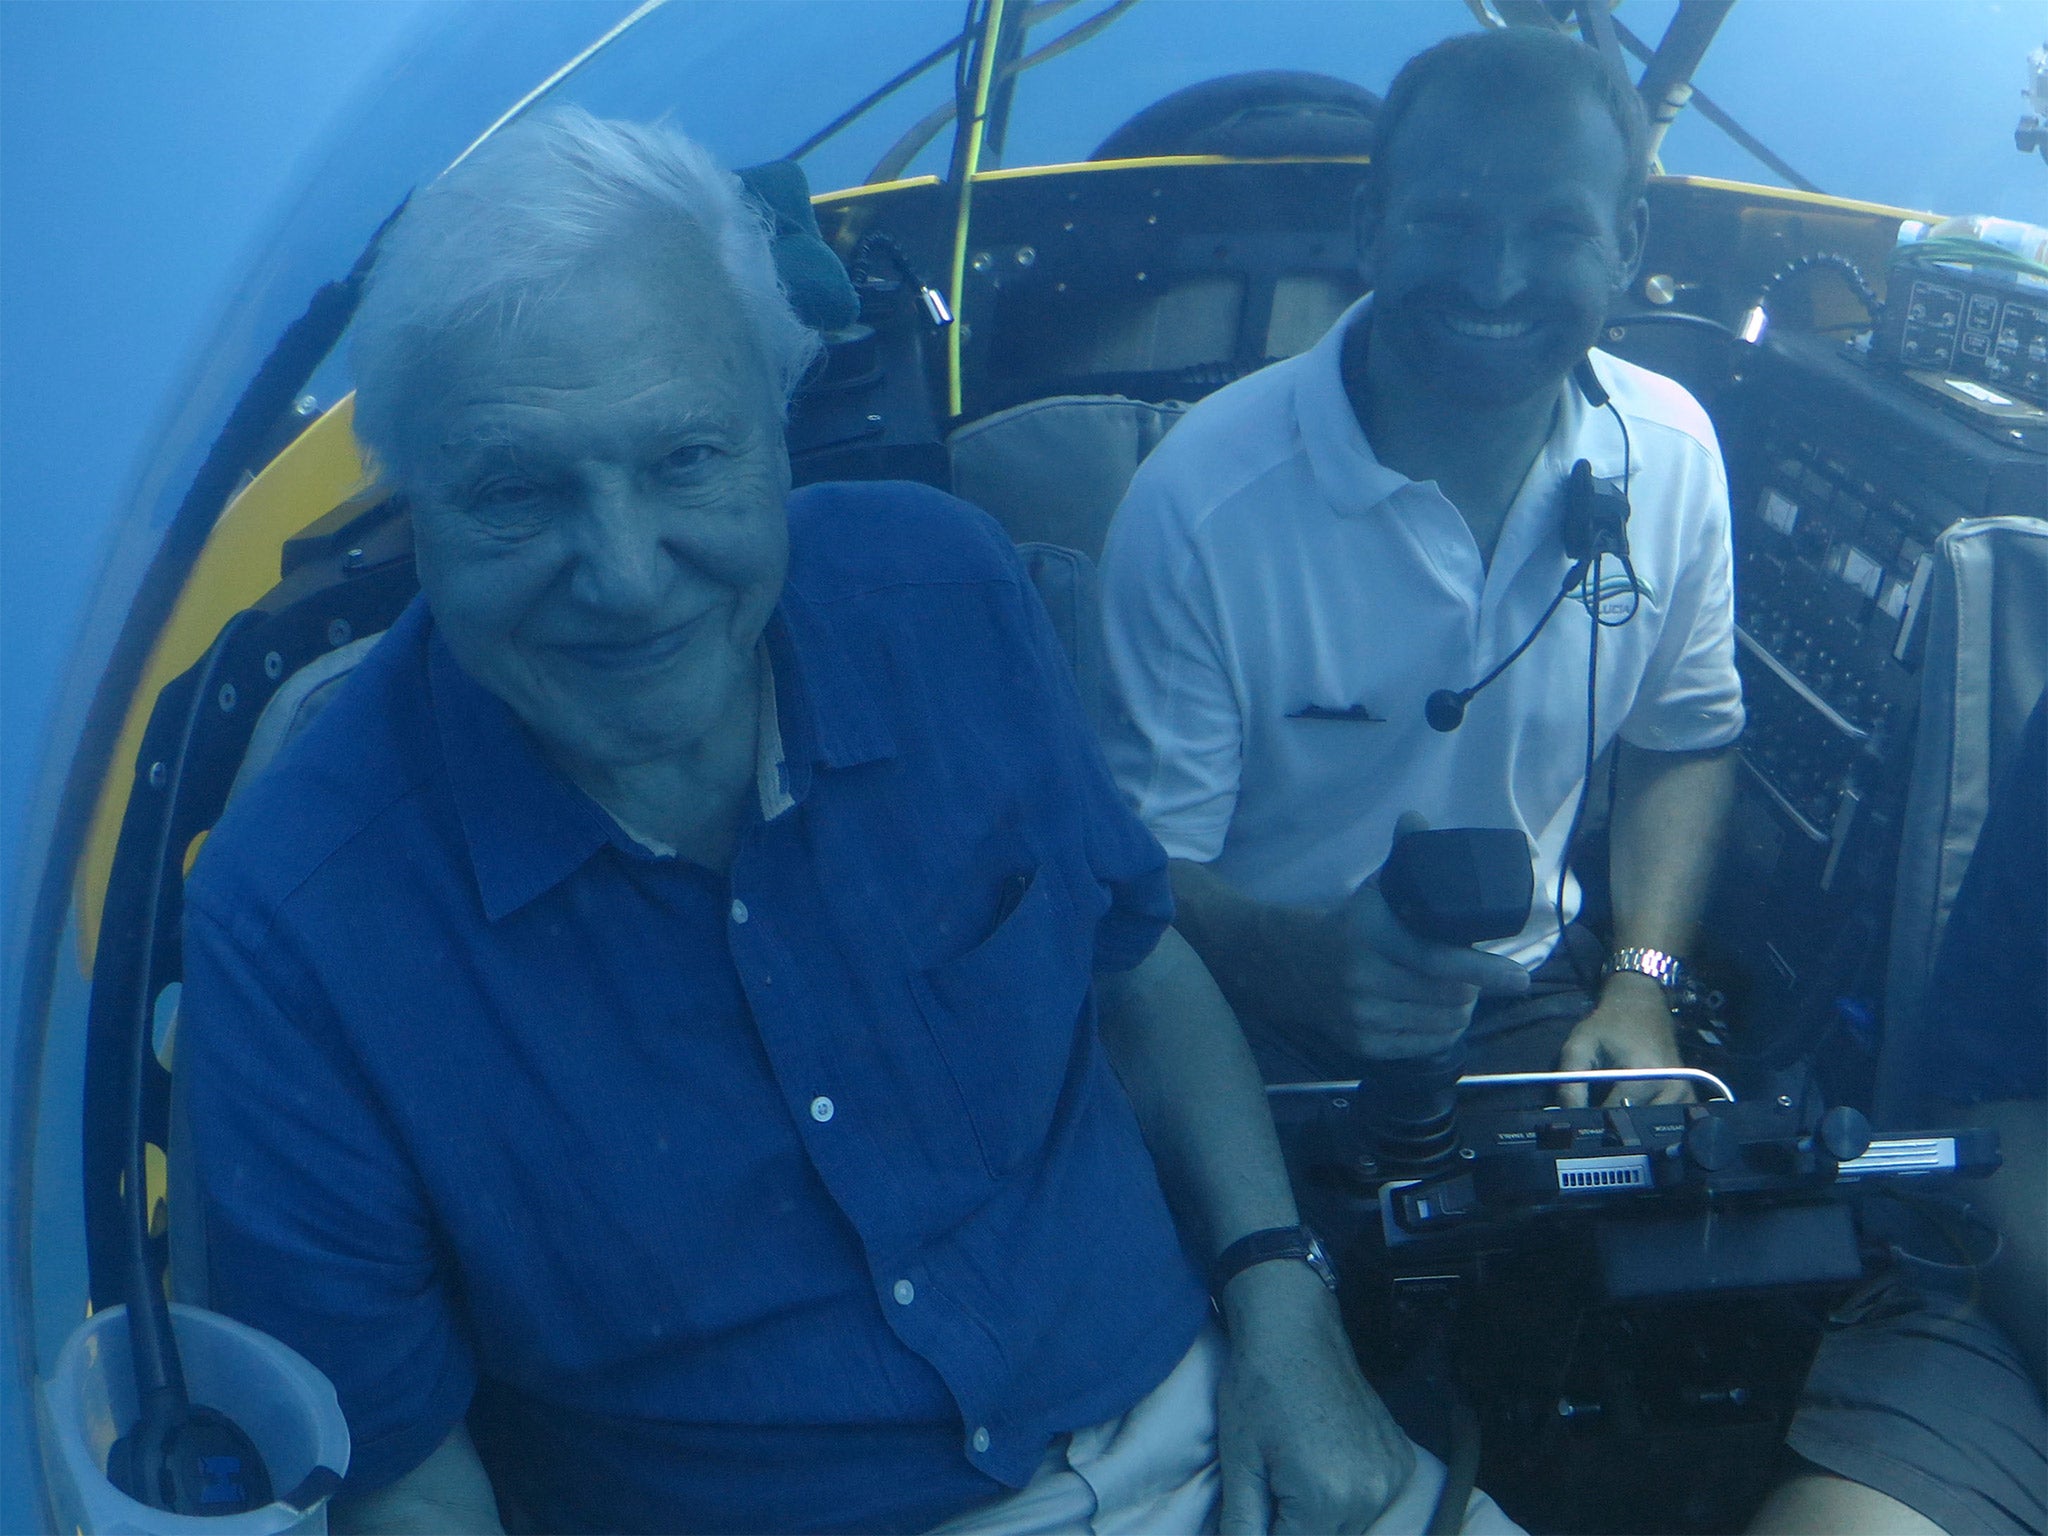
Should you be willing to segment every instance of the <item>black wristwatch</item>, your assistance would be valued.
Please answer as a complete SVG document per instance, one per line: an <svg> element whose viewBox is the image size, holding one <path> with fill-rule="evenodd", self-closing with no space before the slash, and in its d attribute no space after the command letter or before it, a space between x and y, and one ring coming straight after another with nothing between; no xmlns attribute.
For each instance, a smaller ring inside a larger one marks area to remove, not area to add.
<svg viewBox="0 0 2048 1536"><path fill-rule="evenodd" d="M1226 1247L1210 1267L1210 1293L1219 1303L1228 1283L1239 1274L1255 1265L1278 1260L1304 1261L1333 1293L1338 1289L1338 1277L1322 1243L1307 1226L1296 1226L1258 1230L1238 1239Z"/></svg>

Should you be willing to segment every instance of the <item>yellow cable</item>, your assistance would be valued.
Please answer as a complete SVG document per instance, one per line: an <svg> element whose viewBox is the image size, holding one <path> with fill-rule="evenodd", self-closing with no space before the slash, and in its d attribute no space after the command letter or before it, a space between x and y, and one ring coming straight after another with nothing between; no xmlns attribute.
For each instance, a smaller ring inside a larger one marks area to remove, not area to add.
<svg viewBox="0 0 2048 1536"><path fill-rule="evenodd" d="M964 289L973 184L981 156L989 97L1006 0L988 0L970 122L967 126L966 151L962 165L950 270L949 298L955 321L947 329L947 393L949 417L957 418L963 411L962 332L964 325Z"/></svg>

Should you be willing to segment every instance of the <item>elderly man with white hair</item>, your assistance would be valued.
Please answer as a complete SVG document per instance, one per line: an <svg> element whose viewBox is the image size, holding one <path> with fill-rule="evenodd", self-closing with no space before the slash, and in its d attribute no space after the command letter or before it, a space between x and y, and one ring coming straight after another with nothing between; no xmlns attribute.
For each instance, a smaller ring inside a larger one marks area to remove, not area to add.
<svg viewBox="0 0 2048 1536"><path fill-rule="evenodd" d="M217 1305L296 1346L335 1380L356 1447L335 1523L354 1529L587 1531L1171 1531L1420 1527L1442 1482L1361 1381L1290 1194L1249 1053L1204 969L1173 932L1164 856L1110 784L1045 615L993 521L937 492L898 483L790 488L782 409L817 348L779 291L762 224L731 179L675 134L565 114L510 130L419 196L388 236L357 323L357 434L411 512L422 592L312 727L237 802L208 843L189 887L184 1045ZM1481 1495L1473 1528L1512 1529Z"/></svg>

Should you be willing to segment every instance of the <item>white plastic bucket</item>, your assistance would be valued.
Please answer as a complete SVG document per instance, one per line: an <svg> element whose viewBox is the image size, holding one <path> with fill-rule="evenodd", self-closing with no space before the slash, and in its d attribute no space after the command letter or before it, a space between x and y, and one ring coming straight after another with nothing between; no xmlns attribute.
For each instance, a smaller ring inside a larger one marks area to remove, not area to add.
<svg viewBox="0 0 2048 1536"><path fill-rule="evenodd" d="M278 1499L262 1508L232 1516L180 1516L146 1506L118 1491L105 1476L109 1450L135 1423L138 1412L125 1306L110 1308L87 1319L68 1339L38 1397L44 1455L59 1531L83 1530L89 1536L268 1536L327 1532L326 1499L302 1509L286 1502L317 1467L346 1473L350 1448L348 1430L332 1384L303 1357L275 1339L216 1313L172 1303L173 1328L192 1401L226 1414L250 1437L265 1462Z"/></svg>

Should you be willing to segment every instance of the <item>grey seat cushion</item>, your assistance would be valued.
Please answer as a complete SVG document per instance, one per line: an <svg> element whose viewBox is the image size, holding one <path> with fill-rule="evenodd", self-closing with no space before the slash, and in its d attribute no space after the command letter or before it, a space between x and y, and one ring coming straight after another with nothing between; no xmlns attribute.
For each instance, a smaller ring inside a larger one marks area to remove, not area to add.
<svg viewBox="0 0 2048 1536"><path fill-rule="evenodd" d="M1025 543L1017 551L1043 603L1074 674L1076 685L1090 723L1099 732L1104 704L1106 679L1103 661L1099 590L1094 562L1074 549L1043 543Z"/></svg>
<svg viewBox="0 0 2048 1536"><path fill-rule="evenodd" d="M1015 542L1063 546L1098 561L1111 518L1138 466L1187 410L1181 403L1154 404L1116 396L1062 396L1033 401L961 426L948 437L954 493L994 514Z"/></svg>
<svg viewBox="0 0 2048 1536"><path fill-rule="evenodd" d="M159 1050L171 1075L166 1154L167 1210L172 1299L196 1305L206 1305L209 1287L203 1210L194 1179L186 1076L175 1070L176 1021ZM230 803L320 713L341 683L381 637L381 632L358 638L307 663L279 686L259 717L228 795Z"/></svg>
<svg viewBox="0 0 2048 1536"><path fill-rule="evenodd" d="M357 639L324 654L299 669L282 683L259 717L228 795L229 803L272 762L280 750L307 727L331 699L334 691L381 637L381 631Z"/></svg>

